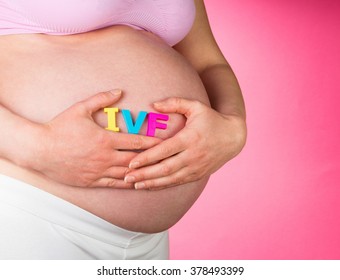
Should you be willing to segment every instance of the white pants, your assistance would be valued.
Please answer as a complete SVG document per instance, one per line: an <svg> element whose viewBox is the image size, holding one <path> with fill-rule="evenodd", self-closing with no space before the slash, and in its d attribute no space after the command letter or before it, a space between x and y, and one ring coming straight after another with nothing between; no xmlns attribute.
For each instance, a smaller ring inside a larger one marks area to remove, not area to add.
<svg viewBox="0 0 340 280"><path fill-rule="evenodd" d="M148 234L129 231L116 226L62 199L23 182L0 174L0 259L168 259L168 231L154 234Z"/></svg>

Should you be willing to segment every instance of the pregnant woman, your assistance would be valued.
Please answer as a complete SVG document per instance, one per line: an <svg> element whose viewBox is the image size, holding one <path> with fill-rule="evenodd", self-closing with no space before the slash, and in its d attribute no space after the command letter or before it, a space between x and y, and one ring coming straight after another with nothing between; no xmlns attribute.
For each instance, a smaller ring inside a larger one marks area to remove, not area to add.
<svg viewBox="0 0 340 280"><path fill-rule="evenodd" d="M168 242L167 229L176 223L191 207L206 185L209 175L239 153L244 145L246 136L244 104L236 78L217 46L211 33L202 0L143 1L73 0L48 1L38 0L0 0L0 225L0 259L166 259L168 255ZM169 115L166 130L156 130L156 137L145 136L146 123L139 135L128 134L121 114L117 113L117 122L120 132L107 131L107 116L102 108L115 107L130 110L135 119L139 111L158 112Z"/></svg>

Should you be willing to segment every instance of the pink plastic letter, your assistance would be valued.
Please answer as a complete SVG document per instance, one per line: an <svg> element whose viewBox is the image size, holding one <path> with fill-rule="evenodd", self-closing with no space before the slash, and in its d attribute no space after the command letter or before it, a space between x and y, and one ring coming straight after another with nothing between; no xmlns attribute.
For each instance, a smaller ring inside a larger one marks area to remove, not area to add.
<svg viewBox="0 0 340 280"><path fill-rule="evenodd" d="M163 114L150 112L148 115L148 121L147 136L154 136L156 128L158 128L164 130L167 128L167 124L157 122L157 120L159 120L168 121L169 117L167 114Z"/></svg>

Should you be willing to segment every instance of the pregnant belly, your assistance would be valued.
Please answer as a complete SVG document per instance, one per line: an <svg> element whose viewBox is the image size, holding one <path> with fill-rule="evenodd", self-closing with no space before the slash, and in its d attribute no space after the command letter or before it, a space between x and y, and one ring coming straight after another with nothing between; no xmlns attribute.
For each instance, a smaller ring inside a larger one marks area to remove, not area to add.
<svg viewBox="0 0 340 280"><path fill-rule="evenodd" d="M141 110L152 111L150 103L168 97L177 96L199 100L209 105L205 90L196 72L179 54L156 37L148 33L121 26L116 26L88 33L68 36L52 36L37 34L0 36L0 103L17 114L36 122L46 122L73 104L99 92L117 88L123 89L124 96L114 107L129 109L135 115ZM0 158L0 172L17 178L62 198L110 222L129 230L145 232L157 232L170 227L184 215L199 196L208 179L158 191L142 191L101 188L89 189L66 186L53 181L41 174L24 169ZM185 120L181 115L171 114L167 130L159 131L157 136L167 139L183 127ZM96 114L95 119L100 126L105 127L107 116L101 111ZM126 131L124 122L118 116L118 124L122 132Z"/></svg>

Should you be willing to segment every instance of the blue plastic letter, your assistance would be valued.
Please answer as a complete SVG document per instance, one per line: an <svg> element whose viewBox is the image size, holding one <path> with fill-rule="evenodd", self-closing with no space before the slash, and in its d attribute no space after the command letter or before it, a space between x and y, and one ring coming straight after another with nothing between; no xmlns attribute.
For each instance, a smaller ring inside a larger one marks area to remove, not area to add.
<svg viewBox="0 0 340 280"><path fill-rule="evenodd" d="M148 112L142 111L140 111L137 117L135 124L133 124L133 122L130 110L122 110L123 117L129 134L138 134L146 117L147 113Z"/></svg>

